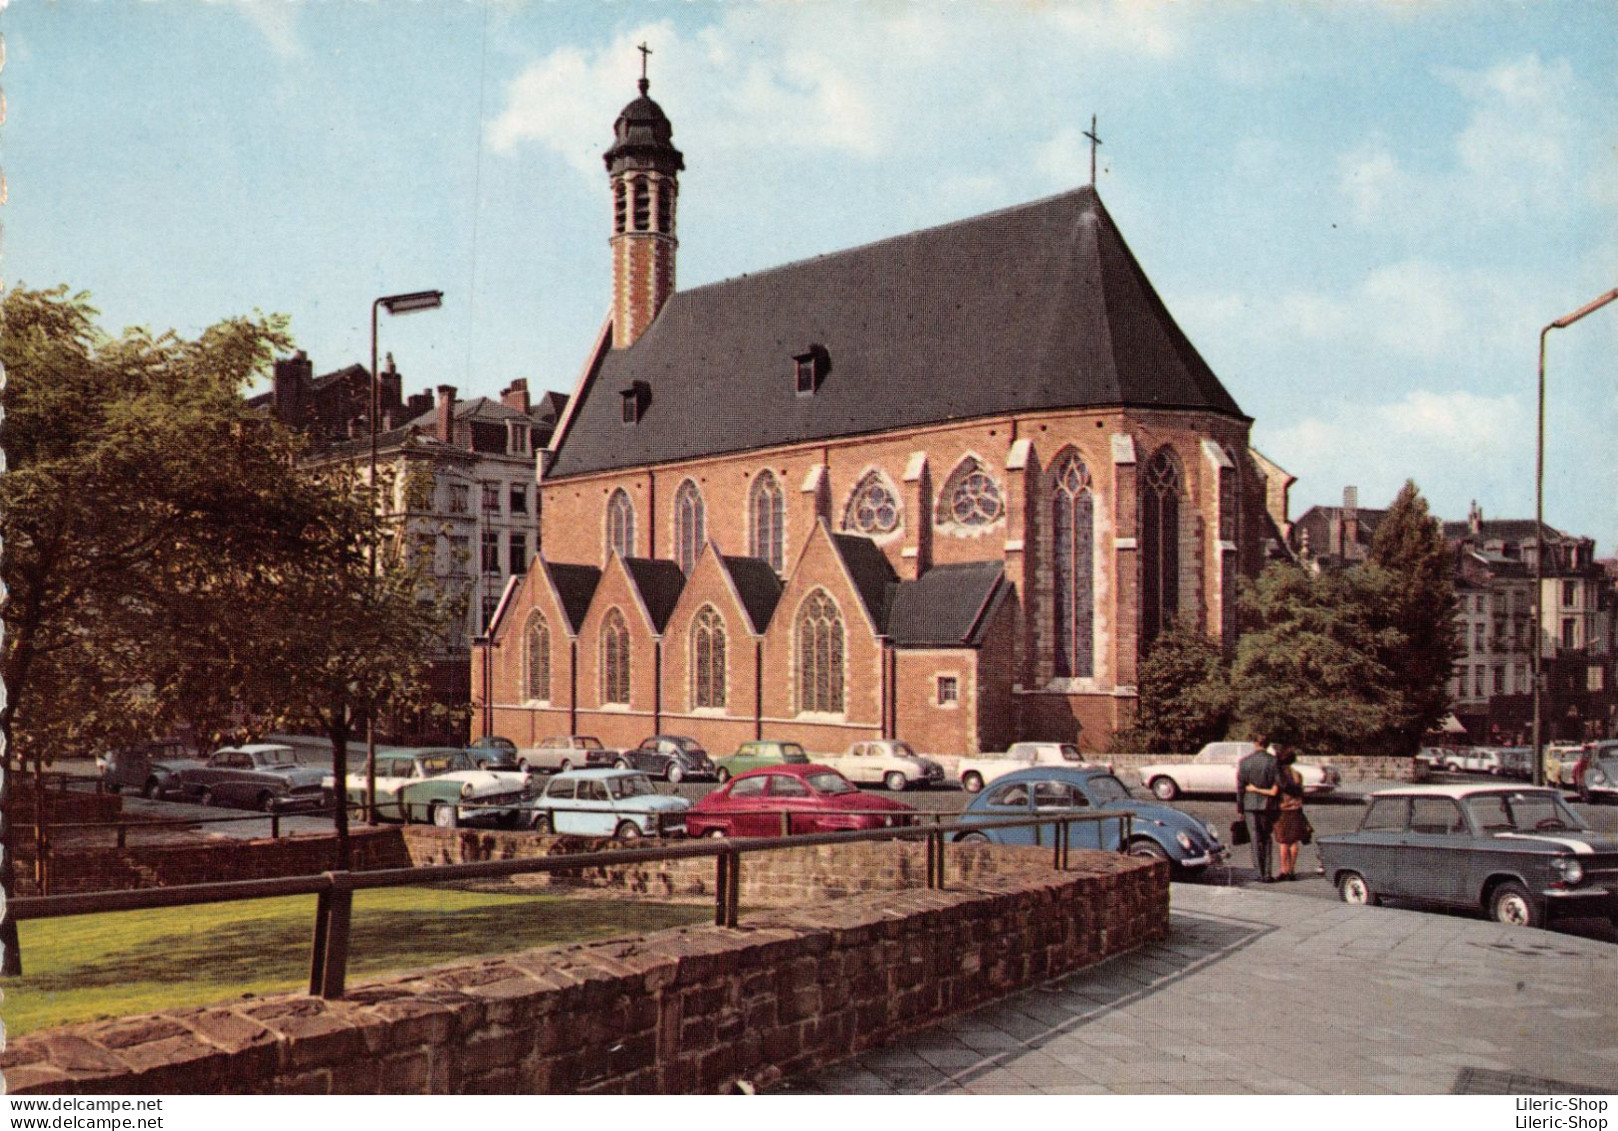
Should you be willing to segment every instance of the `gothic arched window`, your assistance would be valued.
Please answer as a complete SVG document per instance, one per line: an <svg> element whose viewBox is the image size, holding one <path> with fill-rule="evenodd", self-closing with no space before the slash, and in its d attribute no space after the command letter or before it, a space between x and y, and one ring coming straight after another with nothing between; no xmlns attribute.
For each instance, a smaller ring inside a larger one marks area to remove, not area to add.
<svg viewBox="0 0 1618 1131"><path fill-rule="evenodd" d="M1147 464L1141 485L1140 528L1139 546L1141 559L1141 626L1140 643L1144 647L1172 622L1179 610L1180 556L1180 503L1183 479L1179 463L1171 449L1165 447L1158 450Z"/></svg>
<svg viewBox="0 0 1618 1131"><path fill-rule="evenodd" d="M977 528L989 525L1002 516L1004 508L999 486L978 460L970 456L962 460L946 481L938 501L936 518L939 523L951 523L970 528Z"/></svg>
<svg viewBox="0 0 1618 1131"><path fill-rule="evenodd" d="M751 556L765 560L778 573L784 572L784 495L774 474L767 469L755 478L750 491L749 508L749 543Z"/></svg>
<svg viewBox="0 0 1618 1131"><path fill-rule="evenodd" d="M845 512L843 523L844 529L864 534L886 534L896 529L900 523L901 513L899 501L880 473L873 470L861 480L851 496Z"/></svg>
<svg viewBox="0 0 1618 1131"><path fill-rule="evenodd" d="M1094 501L1090 472L1076 452L1059 459L1053 470L1052 515L1056 675L1063 677L1091 677L1094 673Z"/></svg>
<svg viewBox="0 0 1618 1131"><path fill-rule="evenodd" d="M529 616L524 635L524 695L527 700L548 701L551 696L550 634L546 618L536 610Z"/></svg>
<svg viewBox="0 0 1618 1131"><path fill-rule="evenodd" d="M697 708L725 706L727 685L727 636L723 620L712 606L704 606L694 619L692 631L692 705Z"/></svg>
<svg viewBox="0 0 1618 1131"><path fill-rule="evenodd" d="M626 491L619 487L610 497L607 508L608 550L615 551L622 557L634 557L635 537L635 514L633 505Z"/></svg>
<svg viewBox="0 0 1618 1131"><path fill-rule="evenodd" d="M705 539L705 509L700 490L692 480L686 479L677 490L675 501L674 559L685 574L690 575Z"/></svg>
<svg viewBox="0 0 1618 1131"><path fill-rule="evenodd" d="M626 623L618 609L612 608L604 618L601 633L601 702L605 704L628 704L630 700L630 639Z"/></svg>
<svg viewBox="0 0 1618 1131"><path fill-rule="evenodd" d="M824 589L816 589L805 601L800 610L797 629L799 712L843 713L844 708L844 632L842 620L836 605Z"/></svg>

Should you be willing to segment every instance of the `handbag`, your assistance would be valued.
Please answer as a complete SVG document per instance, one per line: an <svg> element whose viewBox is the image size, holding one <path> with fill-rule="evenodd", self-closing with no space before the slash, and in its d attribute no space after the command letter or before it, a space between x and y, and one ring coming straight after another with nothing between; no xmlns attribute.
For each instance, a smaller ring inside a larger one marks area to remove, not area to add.
<svg viewBox="0 0 1618 1131"><path fill-rule="evenodd" d="M1230 825L1230 838L1232 846L1241 846L1251 843L1251 837L1248 825L1244 817L1238 817Z"/></svg>

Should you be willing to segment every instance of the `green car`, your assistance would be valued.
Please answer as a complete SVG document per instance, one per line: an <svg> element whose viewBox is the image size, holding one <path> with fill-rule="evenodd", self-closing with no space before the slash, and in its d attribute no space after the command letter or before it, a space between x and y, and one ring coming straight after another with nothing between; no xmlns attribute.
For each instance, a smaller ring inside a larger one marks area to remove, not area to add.
<svg viewBox="0 0 1618 1131"><path fill-rule="evenodd" d="M742 743L733 754L717 761L716 778L722 784L734 776L756 769L787 764L807 764L811 759L798 743L767 740L756 740Z"/></svg>

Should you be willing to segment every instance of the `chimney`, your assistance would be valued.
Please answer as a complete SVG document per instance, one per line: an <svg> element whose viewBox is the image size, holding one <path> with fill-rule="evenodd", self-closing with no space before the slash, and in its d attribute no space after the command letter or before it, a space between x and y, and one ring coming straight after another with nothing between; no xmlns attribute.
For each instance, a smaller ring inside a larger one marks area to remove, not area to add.
<svg viewBox="0 0 1618 1131"><path fill-rule="evenodd" d="M393 355L389 352L385 356L385 363L379 375L379 396L384 418L388 416L391 410L396 410L402 407L402 379L396 367Z"/></svg>
<svg viewBox="0 0 1618 1131"><path fill-rule="evenodd" d="M500 398L503 405L528 415L531 408L526 378L517 378L512 381L508 387L501 391Z"/></svg>
<svg viewBox="0 0 1618 1131"><path fill-rule="evenodd" d="M435 436L440 442L448 444L453 442L453 417L457 391L454 386L440 385L437 389L438 396L435 429Z"/></svg>
<svg viewBox="0 0 1618 1131"><path fill-rule="evenodd" d="M1346 560L1352 560L1358 556L1355 550L1359 541L1359 531L1357 507L1357 486L1345 486L1343 494L1342 519L1342 544L1339 555Z"/></svg>
<svg viewBox="0 0 1618 1131"><path fill-rule="evenodd" d="M1471 534L1480 535L1483 522L1483 514L1481 508L1474 499L1470 506L1468 518L1468 528Z"/></svg>
<svg viewBox="0 0 1618 1131"><path fill-rule="evenodd" d="M434 404L434 398L431 389L425 389L422 393L413 395L408 398L406 409L409 417L413 419L433 410Z"/></svg>
<svg viewBox="0 0 1618 1131"><path fill-rule="evenodd" d="M299 350L290 358L278 360L274 363L272 384L274 409L277 419L293 428L299 426L303 421L307 389L313 375L312 364L304 351Z"/></svg>

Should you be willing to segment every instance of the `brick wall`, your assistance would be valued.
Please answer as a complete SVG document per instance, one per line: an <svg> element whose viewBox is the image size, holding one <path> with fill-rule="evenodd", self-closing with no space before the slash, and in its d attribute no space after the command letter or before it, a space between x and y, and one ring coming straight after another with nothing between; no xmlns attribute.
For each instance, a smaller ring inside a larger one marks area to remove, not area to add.
<svg viewBox="0 0 1618 1131"><path fill-rule="evenodd" d="M753 912L739 928L681 928L627 940L530 951L371 982L337 1002L290 995L62 1028L13 1040L0 1059L10 1093L396 1092L689 1093L729 1089L738 1079L763 1083L837 1061L910 1031L1167 935L1168 867L1112 854L1079 853L1071 872L1051 872L1044 852L1001 849L1007 860L1023 857L1032 870L978 876L970 890L887 892L794 909Z"/></svg>

